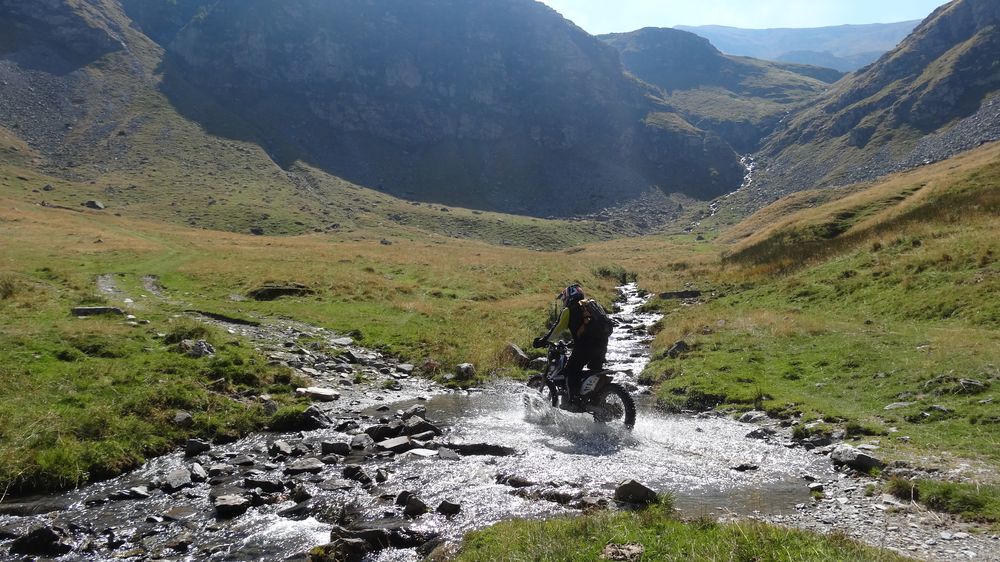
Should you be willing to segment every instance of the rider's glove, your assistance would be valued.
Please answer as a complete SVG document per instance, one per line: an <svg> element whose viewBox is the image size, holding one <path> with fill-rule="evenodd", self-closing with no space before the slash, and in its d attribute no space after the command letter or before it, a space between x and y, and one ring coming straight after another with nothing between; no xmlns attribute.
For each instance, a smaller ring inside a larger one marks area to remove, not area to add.
<svg viewBox="0 0 1000 562"><path fill-rule="evenodd" d="M539 337L534 339L532 343L534 348L543 348L547 346L547 339L544 337Z"/></svg>

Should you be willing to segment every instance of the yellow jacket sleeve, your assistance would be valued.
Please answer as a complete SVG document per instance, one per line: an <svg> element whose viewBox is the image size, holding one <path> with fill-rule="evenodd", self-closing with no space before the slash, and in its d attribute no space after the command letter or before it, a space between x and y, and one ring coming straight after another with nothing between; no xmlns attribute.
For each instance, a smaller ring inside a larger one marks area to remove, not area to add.
<svg viewBox="0 0 1000 562"><path fill-rule="evenodd" d="M554 328L550 331L547 339L551 342L555 342L559 340L563 332L569 329L569 308L564 308L561 313L558 321Z"/></svg>

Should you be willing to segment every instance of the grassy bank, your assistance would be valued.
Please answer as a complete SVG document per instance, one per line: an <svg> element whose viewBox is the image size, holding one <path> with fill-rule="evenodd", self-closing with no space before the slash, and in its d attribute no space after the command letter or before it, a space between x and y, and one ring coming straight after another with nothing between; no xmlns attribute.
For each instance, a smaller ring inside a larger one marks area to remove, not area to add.
<svg viewBox="0 0 1000 562"><path fill-rule="evenodd" d="M544 521L515 520L501 523L487 529L471 533L466 537L455 560L460 562L491 561L598 561L607 545L642 545L642 555L633 560L643 560L824 561L854 560L887 562L906 559L888 552L863 546L839 535L822 535L776 527L756 522L718 523L709 520L683 521L673 516L667 507L657 507L645 511L605 513Z"/></svg>
<svg viewBox="0 0 1000 562"><path fill-rule="evenodd" d="M830 201L800 195L806 203L784 200L733 229L723 240L738 241L725 251L725 262L705 278L718 292L704 307L680 307L666 300L657 303L668 315L655 343L656 358L643 376L659 383L659 397L664 406L676 409L763 408L773 415L802 422L825 421L813 430L847 429L854 437L878 441L889 457L922 458L948 465L953 454L995 465L1000 461L1000 413L994 395L1000 376L1000 262L998 191L1000 169L995 160L1000 148L993 146L945 163L898 176L867 190L850 189ZM664 353L678 339L687 342L693 350L673 359Z"/></svg>

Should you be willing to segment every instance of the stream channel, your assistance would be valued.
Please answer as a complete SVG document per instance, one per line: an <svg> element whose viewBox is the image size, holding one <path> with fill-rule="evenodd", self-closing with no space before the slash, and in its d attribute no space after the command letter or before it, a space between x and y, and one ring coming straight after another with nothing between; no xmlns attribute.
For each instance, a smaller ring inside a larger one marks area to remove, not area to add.
<svg viewBox="0 0 1000 562"><path fill-rule="evenodd" d="M635 381L648 361L650 337L645 329L660 317L637 312L645 299L634 284L623 286L613 317L618 325L609 346L608 367L618 372L616 379L635 392L640 410L633 432L611 430L595 424L589 416L554 410L528 394L523 384L503 383L472 391L451 391L425 385L384 398L351 401L357 408L351 412L345 399L321 405L334 420L356 420L340 427L284 434L259 434L188 457L182 450L150 461L133 472L69 492L0 506L0 553L7 553L12 539L40 526L57 526L72 549L59 560L266 560L301 559L310 548L330 542L330 530L335 523L367 528L404 528L455 543L465 532L513 517L534 518L576 513L586 506L613 505L614 488L623 480L634 479L658 491L670 492L684 515L786 514L810 497L803 474L825 479L833 474L828 460L800 449L746 437L753 426L716 416L658 413L649 392ZM444 433L419 450L401 454L356 449L343 456L324 454L322 442L346 443L362 430L414 406L426 406L425 418ZM253 507L233 518L218 518L212 500L221 494L240 494L253 500ZM431 512L407 519L393 500L405 489L419 496ZM161 484L172 470L190 471L195 462L207 471L208 479L196 478L174 490ZM387 548L371 560L420 560L418 550ZM345 465L354 464L379 481L364 486L344 473ZM310 458L323 458L323 464L300 474L289 474L288 465ZM444 499L460 506L459 513L447 517L433 511ZM274 443L280 440L294 449L291 454L275 454ZM386 392L373 386L358 395ZM256 489L248 478L267 489Z"/></svg>

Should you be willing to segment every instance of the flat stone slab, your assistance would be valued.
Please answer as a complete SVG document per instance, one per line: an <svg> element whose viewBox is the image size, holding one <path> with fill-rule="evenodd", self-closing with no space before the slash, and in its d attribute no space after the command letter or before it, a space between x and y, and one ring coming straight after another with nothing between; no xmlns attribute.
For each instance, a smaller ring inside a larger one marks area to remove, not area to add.
<svg viewBox="0 0 1000 562"><path fill-rule="evenodd" d="M328 402L338 400L341 393L331 388L317 387L307 387L305 388L296 388L296 394L308 397L313 400Z"/></svg>
<svg viewBox="0 0 1000 562"><path fill-rule="evenodd" d="M377 446L380 449L394 452L395 453L402 453L410 450L414 448L414 445L408 436L399 437L387 439L378 443Z"/></svg>

